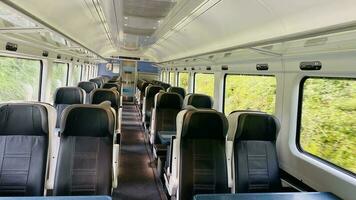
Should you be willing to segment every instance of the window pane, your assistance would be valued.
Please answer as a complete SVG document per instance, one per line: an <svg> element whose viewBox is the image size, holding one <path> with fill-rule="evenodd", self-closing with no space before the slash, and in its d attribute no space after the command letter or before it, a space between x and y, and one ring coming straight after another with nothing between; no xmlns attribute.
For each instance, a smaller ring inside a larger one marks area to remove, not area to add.
<svg viewBox="0 0 356 200"><path fill-rule="evenodd" d="M256 110L266 112L272 114L275 112L276 86L276 78L272 76L257 76L235 75L226 75L225 84L224 109L224 113L228 114L235 110L246 110L248 109L252 110Z"/></svg>
<svg viewBox="0 0 356 200"><path fill-rule="evenodd" d="M81 70L81 66L79 65L75 65L73 69L72 68L71 83L72 86L76 86L78 83L79 81L80 83Z"/></svg>
<svg viewBox="0 0 356 200"><path fill-rule="evenodd" d="M18 58L6 57L0 57L0 88L1 86L0 95L0 101L3 102L12 100L16 100L37 101L39 94L40 77L41 71L41 62L37 60L22 59Z"/></svg>
<svg viewBox="0 0 356 200"><path fill-rule="evenodd" d="M195 77L194 93L204 94L214 97L214 74L209 74L197 73L196 72Z"/></svg>
<svg viewBox="0 0 356 200"><path fill-rule="evenodd" d="M179 81L178 82L178 86L183 88L187 91L188 91L188 87L189 73L179 73L178 76Z"/></svg>
<svg viewBox="0 0 356 200"><path fill-rule="evenodd" d="M64 63L53 63L50 77L50 88L49 95L50 93L49 101L52 102L53 102L54 93L58 87L61 87L66 86L67 79L67 75L68 65Z"/></svg>
<svg viewBox="0 0 356 200"><path fill-rule="evenodd" d="M175 84L175 73L174 72L170 72L169 75L169 81L170 85L174 86Z"/></svg>
<svg viewBox="0 0 356 200"><path fill-rule="evenodd" d="M305 80L303 87L302 108L300 134L300 146L305 151L352 172L356 173L356 113L356 79L314 78L309 78Z"/></svg>

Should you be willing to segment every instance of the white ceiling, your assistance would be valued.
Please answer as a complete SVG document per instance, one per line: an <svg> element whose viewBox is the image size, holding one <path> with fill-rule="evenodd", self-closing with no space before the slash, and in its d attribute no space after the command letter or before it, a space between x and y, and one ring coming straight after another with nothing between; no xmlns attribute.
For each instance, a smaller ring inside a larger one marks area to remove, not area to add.
<svg viewBox="0 0 356 200"><path fill-rule="evenodd" d="M231 0L101 0L13 0L11 1L4 1L24 10L43 21L84 46L105 57L122 55L146 57L156 61L163 61L192 56L204 53L260 41L264 41L288 35L326 28L345 23L352 23L356 21L356 5L355 0Z"/></svg>

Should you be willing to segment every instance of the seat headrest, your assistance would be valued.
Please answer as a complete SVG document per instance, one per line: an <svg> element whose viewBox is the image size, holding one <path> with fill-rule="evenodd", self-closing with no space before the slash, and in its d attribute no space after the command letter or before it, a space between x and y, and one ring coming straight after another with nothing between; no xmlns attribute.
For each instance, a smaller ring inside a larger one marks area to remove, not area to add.
<svg viewBox="0 0 356 200"><path fill-rule="evenodd" d="M93 78L95 79L90 79L89 81L94 83L98 85L96 86L99 88L102 86L103 82L103 80L98 78Z"/></svg>
<svg viewBox="0 0 356 200"><path fill-rule="evenodd" d="M48 113L46 108L44 105L28 103L11 103L7 104L0 104L0 135L29 135L44 136L48 135L49 131L48 124Z"/></svg>
<svg viewBox="0 0 356 200"><path fill-rule="evenodd" d="M77 87L61 87L56 90L55 95L54 104L82 104L84 101L84 96L83 91L81 88Z"/></svg>
<svg viewBox="0 0 356 200"><path fill-rule="evenodd" d="M279 122L277 118L272 115L267 114L263 113L254 113L250 112L252 113L244 113L240 114L238 118L238 122L235 136L235 140L252 140L271 141L275 141L279 130Z"/></svg>
<svg viewBox="0 0 356 200"><path fill-rule="evenodd" d="M111 106L116 109L119 107L119 101L120 99L119 94L116 89L96 89L91 93L90 98L91 105L92 104L99 104L105 101L109 101L111 102Z"/></svg>
<svg viewBox="0 0 356 200"><path fill-rule="evenodd" d="M189 109L180 112L186 112L183 117L183 121L182 128L181 137L187 139L221 139L225 140L226 135L228 127L227 119L224 114L211 109L195 109L191 107Z"/></svg>
<svg viewBox="0 0 356 200"><path fill-rule="evenodd" d="M78 85L78 87L82 88L86 93L90 93L92 91L97 88L97 86L94 82L84 81L83 82L79 82Z"/></svg>
<svg viewBox="0 0 356 200"><path fill-rule="evenodd" d="M156 97L156 103L155 108L158 109L166 108L175 109L182 109L182 105L183 101L182 97L179 94L175 93L163 92L159 92Z"/></svg>
<svg viewBox="0 0 356 200"><path fill-rule="evenodd" d="M186 94L186 92L184 88L178 87L169 87L167 91L168 92L173 92L178 94L181 95L182 98L184 98Z"/></svg>
<svg viewBox="0 0 356 200"><path fill-rule="evenodd" d="M164 90L167 90L170 86L171 88L171 85L166 83L162 83L160 84L163 89L164 87Z"/></svg>
<svg viewBox="0 0 356 200"><path fill-rule="evenodd" d="M66 108L63 112L61 121L60 130L61 136L75 136L98 137L105 137L113 135L115 123L114 120L114 115L113 115L110 107L103 105L88 105L83 104L79 105L72 105Z"/></svg>
<svg viewBox="0 0 356 200"><path fill-rule="evenodd" d="M121 86L115 83L105 83L102 88L109 89L114 88L118 91L120 92L121 88L119 87Z"/></svg>
<svg viewBox="0 0 356 200"><path fill-rule="evenodd" d="M200 108L206 108L211 109L213 105L213 101L211 97L207 95L203 94L189 94L184 98L184 102L183 103L184 107L188 105L195 106L193 107Z"/></svg>
<svg viewBox="0 0 356 200"><path fill-rule="evenodd" d="M164 89L160 86L154 85L148 85L150 86L146 87L145 93L145 97L148 98L153 97L159 92Z"/></svg>

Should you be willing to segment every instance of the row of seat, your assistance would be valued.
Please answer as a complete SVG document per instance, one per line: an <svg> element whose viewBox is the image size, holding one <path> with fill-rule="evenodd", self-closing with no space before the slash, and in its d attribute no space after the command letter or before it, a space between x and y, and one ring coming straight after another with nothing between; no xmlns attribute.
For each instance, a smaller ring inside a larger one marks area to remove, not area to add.
<svg viewBox="0 0 356 200"><path fill-rule="evenodd" d="M274 116L255 111L235 111L227 117L223 114L212 109L213 102L210 96L199 94L189 94L183 97L176 92L172 92L169 88L165 91L163 87L146 82L147 87L137 88L145 91L143 98L143 117L152 116L151 126L144 126L151 131L147 131L156 157L158 157L158 163L163 162L162 167L158 164L158 171L164 174L164 182L169 194L179 199L191 199L196 194L249 192L267 192L280 191L281 185L278 163L275 146L276 136L279 130L279 122ZM152 105L152 95L154 100L152 108L145 105ZM145 115L150 109L152 110L150 115ZM145 85L145 81L141 81L141 85Z"/></svg>
<svg viewBox="0 0 356 200"><path fill-rule="evenodd" d="M112 188L117 186L118 164L119 134L118 111L120 107L120 100L118 88L102 89L96 85L90 93L90 104L85 104L86 91L78 87L69 87L57 88L53 106L46 103L22 102L8 102L0 105L0 137L1 149L0 192L0 196L40 196L48 192L53 192L53 195L82 195L103 194L110 195ZM105 80L101 88L106 84L107 80L99 78Z"/></svg>

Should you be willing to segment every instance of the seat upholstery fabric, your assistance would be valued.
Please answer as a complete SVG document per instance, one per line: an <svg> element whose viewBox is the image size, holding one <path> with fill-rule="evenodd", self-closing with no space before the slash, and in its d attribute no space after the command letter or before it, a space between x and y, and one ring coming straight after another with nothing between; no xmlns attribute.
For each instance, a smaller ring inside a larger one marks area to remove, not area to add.
<svg viewBox="0 0 356 200"><path fill-rule="evenodd" d="M212 108L213 104L213 101L211 97L207 95L203 94L190 94L186 96L185 96L183 104L184 106L182 107L191 106L198 108Z"/></svg>
<svg viewBox="0 0 356 200"><path fill-rule="evenodd" d="M169 139L171 138L165 138L164 135L172 135L172 132L175 136L176 126L176 119L177 115L180 111L182 108L183 99L181 98L179 94L175 93L170 93L166 92L168 93L159 93L156 95L155 104L155 119L154 124L155 122L155 128L154 132L155 136L154 143L162 143L166 143L171 140ZM161 138L160 142L157 139ZM160 137L161 134L164 137Z"/></svg>
<svg viewBox="0 0 356 200"><path fill-rule="evenodd" d="M225 153L225 138L228 126L226 117L221 113L211 110L197 110L193 109L187 111L184 116L181 130L180 153L179 195L179 199L191 199L196 194L226 193L229 192L228 187L226 158Z"/></svg>
<svg viewBox="0 0 356 200"><path fill-rule="evenodd" d="M118 92L121 92L121 88L119 84L115 83L105 83L102 88L107 89L115 88Z"/></svg>
<svg viewBox="0 0 356 200"><path fill-rule="evenodd" d="M276 137L278 130L278 122L276 118L270 115L262 113L244 113L239 115L233 150L234 150L235 182L235 192L241 193L248 192L276 192L281 191L281 183L279 173L279 167L275 144Z"/></svg>
<svg viewBox="0 0 356 200"><path fill-rule="evenodd" d="M93 91L90 98L90 103L93 104L100 104L105 101L109 101L111 103L111 107L115 109L116 112L118 112L118 109L120 105L120 97L118 91L115 89L97 89Z"/></svg>
<svg viewBox="0 0 356 200"><path fill-rule="evenodd" d="M9 104L4 104L0 105L0 164L1 168L0 173L0 196L39 196L43 195L44 191L45 178L49 139L48 116L45 106L37 104L25 103L13 103Z"/></svg>
<svg viewBox="0 0 356 200"><path fill-rule="evenodd" d="M186 94L186 92L184 88L178 87L171 87L169 88L168 88L167 92L173 92L179 94L182 98L183 100Z"/></svg>
<svg viewBox="0 0 356 200"><path fill-rule="evenodd" d="M162 90L164 89L160 86L152 85L150 85L146 88L145 93L145 124L148 125L150 124L152 110L154 106L154 103L155 95Z"/></svg>
<svg viewBox="0 0 356 200"><path fill-rule="evenodd" d="M92 91L97 88L97 85L95 83L87 81L83 81L78 83L78 87L82 88L88 95L91 91Z"/></svg>
<svg viewBox="0 0 356 200"><path fill-rule="evenodd" d="M54 188L54 195L111 195L112 173L112 160L113 144L114 122L114 117L109 107L98 105L73 105L65 109L61 123L61 135L59 155L56 172Z"/></svg>
<svg viewBox="0 0 356 200"><path fill-rule="evenodd" d="M104 83L102 79L100 78L93 78L95 79L91 79L88 81L95 83L97 86L97 88L101 88Z"/></svg>
<svg viewBox="0 0 356 200"><path fill-rule="evenodd" d="M57 89L55 93L54 106L56 108L57 112L57 117L56 128L59 128L59 125L62 113L64 109L70 105L75 104L83 104L84 102L84 93L82 89L78 87L61 87Z"/></svg>

